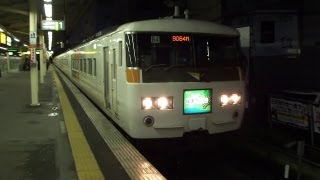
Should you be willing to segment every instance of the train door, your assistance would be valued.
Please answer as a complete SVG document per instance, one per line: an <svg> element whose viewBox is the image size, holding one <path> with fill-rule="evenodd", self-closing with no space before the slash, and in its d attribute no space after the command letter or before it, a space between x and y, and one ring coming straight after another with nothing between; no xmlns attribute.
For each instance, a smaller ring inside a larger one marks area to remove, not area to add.
<svg viewBox="0 0 320 180"><path fill-rule="evenodd" d="M105 47L103 48L104 66L104 74L103 78L104 84L104 93L105 107L110 110L111 108L111 104L109 96L110 93L109 88L110 90L109 81L110 83L109 76L110 78L109 71L109 47Z"/></svg>
<svg viewBox="0 0 320 180"><path fill-rule="evenodd" d="M117 114L117 63L116 59L117 59L116 55L116 50L114 47L112 50L112 57L111 72L111 76L112 80L110 81L112 82L111 89L112 104L111 106L113 113L114 111L116 116Z"/></svg>

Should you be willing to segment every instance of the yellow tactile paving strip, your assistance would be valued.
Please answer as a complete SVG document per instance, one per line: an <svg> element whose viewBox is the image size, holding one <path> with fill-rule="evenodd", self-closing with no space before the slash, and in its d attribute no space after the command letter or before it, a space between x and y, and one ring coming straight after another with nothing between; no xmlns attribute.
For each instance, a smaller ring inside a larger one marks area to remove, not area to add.
<svg viewBox="0 0 320 180"><path fill-rule="evenodd" d="M61 107L62 107L65 122L71 147L79 180L101 180L105 179L90 148L87 142L74 111L58 77L57 76L56 72L54 72L54 78L57 89L59 95Z"/></svg>

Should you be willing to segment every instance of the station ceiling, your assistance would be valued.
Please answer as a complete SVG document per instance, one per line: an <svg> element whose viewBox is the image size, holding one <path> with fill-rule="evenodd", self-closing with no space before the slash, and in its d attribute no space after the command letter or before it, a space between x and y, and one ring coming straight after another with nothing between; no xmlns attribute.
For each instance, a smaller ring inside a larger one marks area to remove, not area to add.
<svg viewBox="0 0 320 180"><path fill-rule="evenodd" d="M21 41L28 42L29 32L29 7L28 0L1 0L0 3L0 25L16 37Z"/></svg>
<svg viewBox="0 0 320 180"><path fill-rule="evenodd" d="M150 4L147 0L120 0L112 1L114 6L119 8L117 9L112 6L111 0L104 1L104 0L52 0L53 10L53 20L65 20L65 27L66 31L54 33L53 43L61 41L66 37L73 33L78 22L89 12L91 7L97 6L101 1L105 4L111 5L112 13L108 18L118 18L120 13L130 15L125 10L135 13L139 13L140 9L131 10L128 5L137 3L141 5L146 1ZM0 0L0 27L3 28L12 35L20 40L21 43L29 44L29 0ZM217 14L221 13L215 9L218 1L218 5L221 0L215 0L211 1L205 0L156 0L167 5L175 1L188 2L188 6L192 16L200 19L213 20ZM43 0L36 0L38 5L38 34L41 33L40 29L41 29L39 20L44 19ZM143 17L146 13L140 13ZM47 33L43 31L45 38ZM128 6L123 9L123 5ZM130 20L128 16L125 20Z"/></svg>
<svg viewBox="0 0 320 180"><path fill-rule="evenodd" d="M0 26L12 35L20 40L22 43L29 44L29 0L0 0ZM79 9L84 9L83 7L90 5L92 1L80 0L52 0L53 8L53 20L65 20L65 10L68 6L68 23L65 24L67 30L69 26L73 26L73 22L75 22L81 17L81 13L86 13L82 10L80 11ZM42 0L37 0L38 8L38 21L44 19L43 2ZM40 26L40 22L38 22L38 34L42 32L39 32Z"/></svg>

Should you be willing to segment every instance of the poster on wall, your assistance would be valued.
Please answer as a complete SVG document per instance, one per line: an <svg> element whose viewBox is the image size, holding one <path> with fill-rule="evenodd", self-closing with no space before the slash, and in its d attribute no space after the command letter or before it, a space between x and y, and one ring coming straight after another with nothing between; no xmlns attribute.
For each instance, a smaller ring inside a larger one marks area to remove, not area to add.
<svg viewBox="0 0 320 180"><path fill-rule="evenodd" d="M287 126L291 126L307 130L309 125L308 106L309 105L300 102L287 100L286 99L276 98L272 98L274 97L270 98L270 105L271 121L277 122L283 124Z"/></svg>
<svg viewBox="0 0 320 180"><path fill-rule="evenodd" d="M35 53L36 49L37 48L31 47L30 48L30 62L32 63L36 63L36 51Z"/></svg>

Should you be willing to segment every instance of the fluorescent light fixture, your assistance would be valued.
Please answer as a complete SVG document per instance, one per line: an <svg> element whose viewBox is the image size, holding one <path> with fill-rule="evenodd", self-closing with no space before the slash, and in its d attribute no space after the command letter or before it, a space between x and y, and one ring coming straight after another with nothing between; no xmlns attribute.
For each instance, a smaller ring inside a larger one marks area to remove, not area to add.
<svg viewBox="0 0 320 180"><path fill-rule="evenodd" d="M7 48L3 47L0 46L0 49L7 50Z"/></svg>
<svg viewBox="0 0 320 180"><path fill-rule="evenodd" d="M12 44L12 38L9 36L8 35L6 40L7 42L7 46L11 46Z"/></svg>
<svg viewBox="0 0 320 180"><path fill-rule="evenodd" d="M29 45L23 44L23 46L28 47L28 46Z"/></svg>
<svg viewBox="0 0 320 180"><path fill-rule="evenodd" d="M22 55L30 55L30 51L26 51L28 52L22 52Z"/></svg>
<svg viewBox="0 0 320 180"><path fill-rule="evenodd" d="M44 4L44 8L46 17L49 18L47 17L52 18L52 4Z"/></svg>
<svg viewBox="0 0 320 180"><path fill-rule="evenodd" d="M17 42L20 42L20 40L16 38L13 39Z"/></svg>
<svg viewBox="0 0 320 180"><path fill-rule="evenodd" d="M53 1L51 0L42 0L46 3L51 3Z"/></svg>
<svg viewBox="0 0 320 180"><path fill-rule="evenodd" d="M52 44L53 34L52 36L52 31L48 31L48 50L51 51Z"/></svg>

